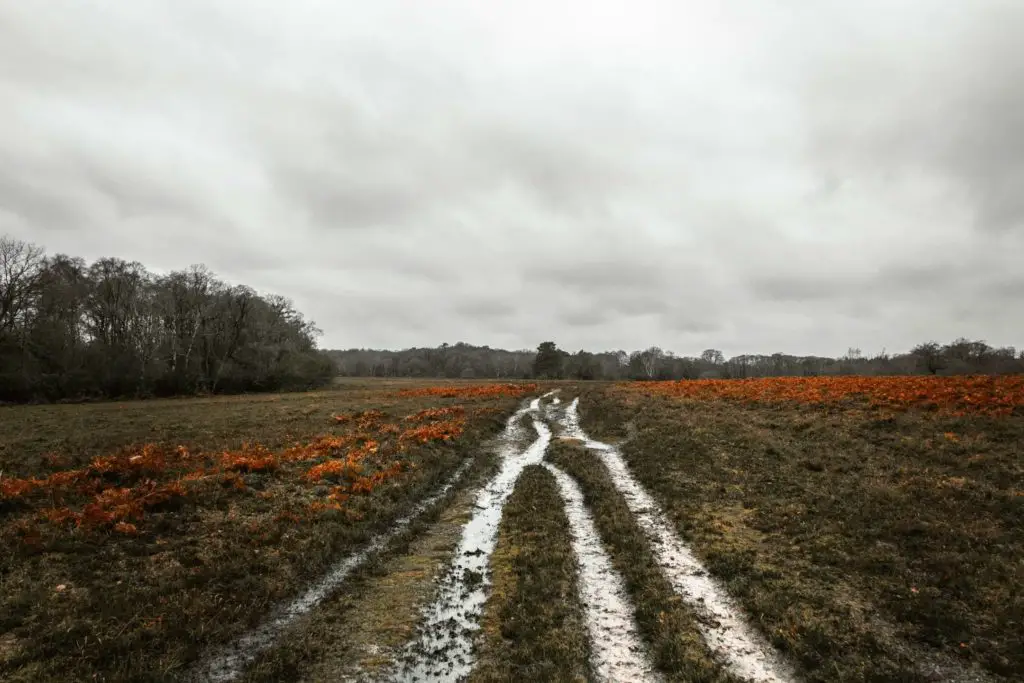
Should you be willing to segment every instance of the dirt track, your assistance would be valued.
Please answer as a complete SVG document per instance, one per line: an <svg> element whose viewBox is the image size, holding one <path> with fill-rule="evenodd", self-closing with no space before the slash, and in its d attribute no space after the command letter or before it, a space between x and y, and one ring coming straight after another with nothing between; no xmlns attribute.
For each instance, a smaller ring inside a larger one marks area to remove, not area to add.
<svg viewBox="0 0 1024 683"><path fill-rule="evenodd" d="M661 680L661 676L653 664L649 644L644 642L634 617L634 609L621 576L613 566L575 479L544 459L553 437L582 443L607 468L653 552L657 563L677 594L699 617L700 631L713 656L733 680L776 682L793 680L792 670L752 627L664 519L655 502L632 476L614 446L590 439L580 428L576 411L579 400L564 403L553 391L529 402L509 418L500 442L498 473L477 491L471 513L460 529L460 539L447 565L439 573L429 601L419 607L423 618L406 644L383 654L384 664L368 669L333 672L340 677L353 680L448 681L470 679L477 663L481 621L491 586L491 557L496 545L503 508L525 467L543 463L557 483L571 531L571 543L579 580L578 597L589 642L591 676L597 680ZM277 640L291 623L320 604L357 567L385 549L393 536L411 520L435 504L443 492L422 503L389 534L381 537L361 552L343 559L328 576L239 642L209 658L195 676L198 680L227 681L244 675L246 667Z"/></svg>

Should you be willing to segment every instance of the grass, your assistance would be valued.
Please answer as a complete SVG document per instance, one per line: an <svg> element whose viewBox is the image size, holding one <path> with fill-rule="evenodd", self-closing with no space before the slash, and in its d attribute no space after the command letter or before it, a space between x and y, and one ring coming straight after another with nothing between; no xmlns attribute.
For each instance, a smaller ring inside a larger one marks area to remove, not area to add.
<svg viewBox="0 0 1024 683"><path fill-rule="evenodd" d="M421 611L432 595L434 582L449 559L460 538L462 525L468 520L473 498L472 491L491 475L496 468L497 458L485 450L478 457L470 471L445 499L412 522L387 549L356 570L334 594L293 629L275 646L260 655L241 679L245 683L266 683L284 680L322 681L371 676L384 672L395 660L399 650L415 632Z"/></svg>
<svg viewBox="0 0 1024 683"><path fill-rule="evenodd" d="M549 459L578 481L601 537L617 571L621 574L636 611L636 619L641 632L650 645L654 665L670 680L694 682L723 682L732 680L712 659L697 629L696 616L675 592L661 571L641 530L603 465L577 442L556 438L549 448Z"/></svg>
<svg viewBox="0 0 1024 683"><path fill-rule="evenodd" d="M1019 637L1024 628L1024 466L1021 459L1024 416L956 415L935 411L873 409L861 404L827 405L666 398L604 388L587 392L580 403L584 426L596 435L622 436L622 425L632 421L637 433L622 448L631 470L660 503L701 558L776 645L800 665L809 681L927 681L959 668L976 668L1010 680L1024 670L1024 656Z"/></svg>
<svg viewBox="0 0 1024 683"><path fill-rule="evenodd" d="M377 409L393 413L460 403L454 399L403 399L397 395L401 390L439 385L458 387L472 385L453 381L444 382L385 379L342 379L330 389L299 393L263 394L64 404L0 406L0 468L6 476L25 476L40 473L42 456L57 453L70 466L79 466L124 445L153 442L196 449L216 450L235 449L245 442L257 442L275 450L292 445L295 441L328 431L329 416L340 412ZM504 405L499 403L472 401L473 406Z"/></svg>
<svg viewBox="0 0 1024 683"><path fill-rule="evenodd" d="M480 398L399 397L397 390L414 387L359 381L311 393L0 408L0 471L0 679L14 681L98 680L117 681L174 680L209 647L232 639L259 621L271 607L292 596L336 559L386 528L417 501L437 489L461 461L476 454L480 444L502 428L502 418L518 401L508 395ZM404 418L428 409L464 405L457 438L431 437L432 417L409 423ZM312 481L307 470L359 450L359 467L336 480ZM44 486L18 494L17 483L47 480L56 472L77 472L74 486ZM297 444L327 443L321 437L337 438L340 445L304 453L300 461L284 458L285 449ZM180 494L133 498L130 504L115 505L106 498L179 487ZM261 444L274 466L261 469L242 447L245 442ZM373 419L336 422L333 415L372 412ZM47 510L78 516L60 522ZM116 527L108 515L127 515ZM152 452L138 449L143 442L157 445ZM185 446L186 457L175 454L178 446ZM181 478L191 468L195 479ZM86 524L99 514L97 526Z"/></svg>
<svg viewBox="0 0 1024 683"><path fill-rule="evenodd" d="M476 683L517 680L542 681L586 681L589 675L589 646L578 595L577 574L569 527L558 488L552 476L541 466L530 466L524 470L506 505L492 562L493 584L483 618L484 639L480 660L470 679Z"/></svg>
<svg viewBox="0 0 1024 683"><path fill-rule="evenodd" d="M461 462L474 457L472 472L444 501L408 528L245 674L248 681L333 679L387 665L411 635L439 568L449 559L471 506L468 493L495 469L488 443L519 399L459 382L444 383L445 391L419 391L428 385L408 380L345 380L326 390L309 393L0 408L0 679L7 681L177 681L201 655L259 623L273 606L297 594L335 559L361 546L441 485ZM1019 405L984 414L951 393L948 402L905 410L841 393L814 404L815 382L783 382L789 394L758 398L760 383L679 385L659 394L643 385L588 384L580 389L583 427L600 439L618 442L630 467L692 548L762 632L797 665L806 683L868 681L921 683L979 673L995 680L1013 680L1024 667L1018 635L1024 631L1024 416ZM480 661L473 680L585 680L592 675L568 525L557 486L543 467L526 469L505 508L493 561L493 590L484 611ZM579 482L602 539L624 581L657 667L670 680L729 681L699 636L696 617L661 574L647 541L600 461L576 442L555 438L547 456Z"/></svg>

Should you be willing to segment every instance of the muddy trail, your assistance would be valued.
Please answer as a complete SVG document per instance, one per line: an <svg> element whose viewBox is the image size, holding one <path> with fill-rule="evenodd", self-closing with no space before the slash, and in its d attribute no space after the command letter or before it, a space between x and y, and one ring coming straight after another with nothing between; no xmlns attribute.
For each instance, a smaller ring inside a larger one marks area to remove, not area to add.
<svg viewBox="0 0 1024 683"><path fill-rule="evenodd" d="M580 440L585 447L595 453L611 475L612 480L647 538L659 566L676 591L698 614L701 634L708 646L729 672L742 680L782 683L795 680L794 673L763 637L750 626L738 608L674 530L656 503L629 471L621 455L615 447L588 437L579 425L577 398L561 414L560 425L565 436Z"/></svg>
<svg viewBox="0 0 1024 683"><path fill-rule="evenodd" d="M576 568L576 591L588 643L589 679L601 681L656 681L673 677L655 667L650 638L637 626L636 607L601 538L578 481L545 458L553 438L574 440L593 455L593 466L606 468L652 552L659 569L678 597L696 614L701 639L728 680L780 683L797 680L792 669L750 624L667 521L657 504L632 475L616 447L591 439L581 430L577 413L578 399L562 401L553 391L525 404L508 419L499 443L497 472L470 494L468 512L448 534L457 534L458 542L434 573L397 576L394 580L421 585L406 593L420 595L419 602L403 606L421 615L405 644L383 651L374 642L370 645L385 663L379 666L331 671L336 680L445 681L473 680L485 634L481 625L492 589L492 556L498 543L504 507L526 467L541 466L553 479L560 494ZM467 462L441 490L422 502L404 518L358 553L341 559L328 574L238 642L206 659L192 678L205 681L262 680L248 675L246 670L265 652L301 632L303 619L311 612L330 610L331 596L360 565L384 551L411 521L436 505L469 467ZM346 621L336 621L341 631Z"/></svg>
<svg viewBox="0 0 1024 683"><path fill-rule="evenodd" d="M540 418L540 399L535 399L528 407L517 412L509 422L507 444L500 471L476 497L474 514L464 527L454 560L441 580L436 598L427 610L420 637L410 645L404 656L405 660L393 677L397 680L458 680L469 674L473 663L473 634L479 627L479 620L487 595L490 557L494 550L503 506L524 468L541 462L551 437L551 430ZM516 452L517 437L522 429L521 420L529 418L537 438L524 450Z"/></svg>

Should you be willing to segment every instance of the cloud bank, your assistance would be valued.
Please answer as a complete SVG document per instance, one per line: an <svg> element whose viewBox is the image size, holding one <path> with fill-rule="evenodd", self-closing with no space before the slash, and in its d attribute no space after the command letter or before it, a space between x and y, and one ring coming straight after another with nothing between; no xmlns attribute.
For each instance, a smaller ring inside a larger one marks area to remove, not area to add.
<svg viewBox="0 0 1024 683"><path fill-rule="evenodd" d="M551 338L567 349L639 348L654 344L686 354L717 346L728 354L780 351L837 355L853 345L869 351L907 349L916 342L967 335L1004 346L1024 340L1024 40L1024 5L1013 0L866 2L477 2L75 2L9 3L0 9L0 232L85 258L116 255L163 271L202 261L226 279L287 295L323 329L325 347L402 347L464 341L520 349Z"/></svg>

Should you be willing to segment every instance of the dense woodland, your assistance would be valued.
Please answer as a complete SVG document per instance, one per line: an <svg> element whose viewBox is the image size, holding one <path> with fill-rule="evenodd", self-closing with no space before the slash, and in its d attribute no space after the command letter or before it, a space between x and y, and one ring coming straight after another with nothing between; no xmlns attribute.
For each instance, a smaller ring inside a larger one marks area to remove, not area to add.
<svg viewBox="0 0 1024 683"><path fill-rule="evenodd" d="M999 374L1024 372L1024 355L1013 348L992 348L983 342L959 339L945 345L932 342L920 345L907 353L891 355L883 353L869 358L856 349L850 349L842 358L795 356L779 353L768 355L742 355L727 359L719 350L707 349L699 356L679 356L656 347L630 353L623 350L593 353L582 350L572 353L561 350L552 342L545 342L535 350L508 351L459 343L432 348L415 348L398 351L358 349L327 351L342 376L482 378L538 378L667 380L710 378L743 378L773 376L935 374Z"/></svg>
<svg viewBox="0 0 1024 683"><path fill-rule="evenodd" d="M88 264L79 258L62 255L48 256L38 246L0 236L0 402L296 389L324 384L335 372L329 360L315 348L316 329L284 297L260 295L248 287L226 285L202 265L161 275L148 272L141 264L107 257Z"/></svg>

